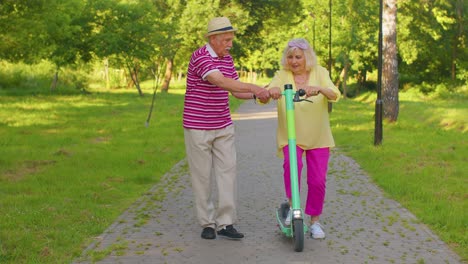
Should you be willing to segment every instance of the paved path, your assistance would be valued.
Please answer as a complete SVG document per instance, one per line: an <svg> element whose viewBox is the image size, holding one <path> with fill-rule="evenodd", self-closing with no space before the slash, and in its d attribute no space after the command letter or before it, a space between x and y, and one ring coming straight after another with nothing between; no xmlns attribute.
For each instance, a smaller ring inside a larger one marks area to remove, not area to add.
<svg viewBox="0 0 468 264"><path fill-rule="evenodd" d="M461 263L460 258L448 249L444 243L398 203L386 198L354 161L335 149L332 153L327 184L326 201L322 220L327 236L325 240L313 240L307 235L304 244L304 252L294 252L292 240L282 235L277 226L275 218L275 210L283 200L282 163L275 155L276 110L273 104L261 106L246 101L235 115L238 161L239 205L238 210L239 220L236 227L247 236L241 242L218 238L214 240L204 240L200 238L201 229L194 216L193 202L186 162L181 160L165 177L163 183L155 186L100 236L84 253L87 257L82 258L75 263L91 263L89 255L99 256L97 263L236 263L289 264L384 263L417 263L422 264ZM159 193L164 193L168 196L161 201Z"/></svg>

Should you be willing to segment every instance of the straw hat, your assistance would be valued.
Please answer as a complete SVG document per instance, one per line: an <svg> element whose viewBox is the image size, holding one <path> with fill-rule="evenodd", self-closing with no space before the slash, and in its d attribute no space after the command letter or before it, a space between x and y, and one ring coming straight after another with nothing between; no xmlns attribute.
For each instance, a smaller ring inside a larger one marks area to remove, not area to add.
<svg viewBox="0 0 468 264"><path fill-rule="evenodd" d="M216 17L209 21L207 29L207 34L204 36L207 37L212 35L219 34L229 32L233 32L237 30L236 28L233 28L228 18L224 17Z"/></svg>

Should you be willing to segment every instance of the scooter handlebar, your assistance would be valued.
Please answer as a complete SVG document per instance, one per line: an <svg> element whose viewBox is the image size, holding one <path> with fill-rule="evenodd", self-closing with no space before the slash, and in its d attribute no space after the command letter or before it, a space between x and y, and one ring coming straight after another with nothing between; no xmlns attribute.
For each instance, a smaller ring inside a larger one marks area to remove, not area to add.
<svg viewBox="0 0 468 264"><path fill-rule="evenodd" d="M312 101L305 99L303 99L299 98L305 95L306 95L306 91L303 89L298 89L300 90L296 91L295 96L294 94L293 102L297 102L306 101L312 103L313 103Z"/></svg>

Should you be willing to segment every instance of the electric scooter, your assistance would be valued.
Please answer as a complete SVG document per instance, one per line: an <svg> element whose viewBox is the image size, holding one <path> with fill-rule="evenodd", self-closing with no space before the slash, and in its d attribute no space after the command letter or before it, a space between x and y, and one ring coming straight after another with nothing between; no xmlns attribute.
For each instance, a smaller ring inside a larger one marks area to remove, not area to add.
<svg viewBox="0 0 468 264"><path fill-rule="evenodd" d="M283 202L277 210L276 215L280 230L288 237L292 237L294 242L294 250L297 252L302 252L304 245L304 234L307 232L308 228L304 223L304 213L301 206L298 182L298 172L297 161L296 140L295 121L294 106L294 102L306 101L311 102L311 101L299 98L305 95L305 91L301 89L295 92L293 90L291 84L286 84L284 88L285 89L282 95L284 95L286 104L286 114L288 138L290 165L291 189L291 209L288 202ZM285 225L285 220L289 213L291 221L290 225Z"/></svg>

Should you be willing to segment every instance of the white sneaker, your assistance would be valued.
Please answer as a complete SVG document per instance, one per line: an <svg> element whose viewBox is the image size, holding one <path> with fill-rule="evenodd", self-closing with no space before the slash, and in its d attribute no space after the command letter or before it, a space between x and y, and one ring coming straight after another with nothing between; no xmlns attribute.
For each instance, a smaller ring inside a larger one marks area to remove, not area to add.
<svg viewBox="0 0 468 264"><path fill-rule="evenodd" d="M323 227L319 224L321 223L316 222L310 226L310 231L312 238L317 239L321 239L325 238L325 234L323 230Z"/></svg>
<svg viewBox="0 0 468 264"><path fill-rule="evenodd" d="M291 209L290 207L287 213L287 215L285 221L284 220L285 225L290 225L291 223Z"/></svg>

